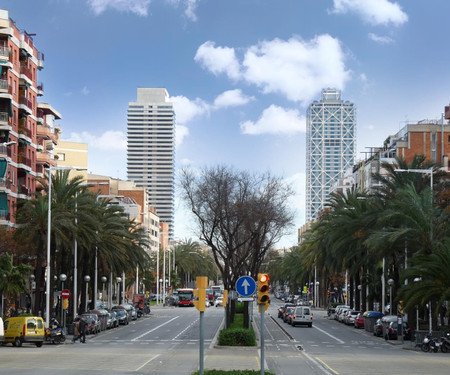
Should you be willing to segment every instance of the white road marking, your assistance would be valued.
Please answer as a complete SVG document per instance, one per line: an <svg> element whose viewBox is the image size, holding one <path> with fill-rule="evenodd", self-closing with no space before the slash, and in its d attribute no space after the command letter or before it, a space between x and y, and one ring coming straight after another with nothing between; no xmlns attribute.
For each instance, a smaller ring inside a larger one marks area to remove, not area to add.
<svg viewBox="0 0 450 375"><path fill-rule="evenodd" d="M139 371L140 370L150 362L154 360L155 359L161 355L159 354L156 355L151 358L146 362L135 370L135 372Z"/></svg>
<svg viewBox="0 0 450 375"><path fill-rule="evenodd" d="M137 341L139 339L152 332L167 324L168 324L179 317L180 316L176 316L168 321L148 331L133 339L130 341Z"/></svg>
<svg viewBox="0 0 450 375"><path fill-rule="evenodd" d="M313 329L314 328L325 334L342 344L346 343L335 336L329 333L322 329L317 327L318 326L313 325Z"/></svg>

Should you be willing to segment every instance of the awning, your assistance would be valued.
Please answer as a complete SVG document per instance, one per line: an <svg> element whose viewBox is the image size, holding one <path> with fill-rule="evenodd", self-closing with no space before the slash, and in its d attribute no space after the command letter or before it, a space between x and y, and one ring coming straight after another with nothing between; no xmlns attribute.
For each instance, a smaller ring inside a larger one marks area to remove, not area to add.
<svg viewBox="0 0 450 375"><path fill-rule="evenodd" d="M9 212L8 207L8 201L6 193L0 193L0 212L4 212L7 213Z"/></svg>
<svg viewBox="0 0 450 375"><path fill-rule="evenodd" d="M6 159L2 158L0 158L0 178L3 178L5 175L7 167L8 164Z"/></svg>

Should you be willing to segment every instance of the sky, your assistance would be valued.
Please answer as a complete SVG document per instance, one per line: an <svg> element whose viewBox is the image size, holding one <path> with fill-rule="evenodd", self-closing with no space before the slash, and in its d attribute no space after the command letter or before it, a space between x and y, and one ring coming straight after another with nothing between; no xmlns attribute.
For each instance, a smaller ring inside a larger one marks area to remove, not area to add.
<svg viewBox="0 0 450 375"><path fill-rule="evenodd" d="M290 205L296 212L295 227L276 247L289 247L297 243L297 228L305 223L306 109L313 100L320 100L321 90L330 87L342 90L342 99L355 103L357 116L357 160L362 160L368 147L379 147L388 136L395 133L407 123L427 119L439 119L450 99L450 58L448 22L450 4L447 0L113 0L1 0L0 9L6 9L19 28L33 34L35 46L45 55L45 65L38 77L45 89L40 101L49 103L62 114L62 139L89 143L89 172L126 179L126 136L128 103L136 101L136 87L166 87L177 113L176 170L187 166L195 168L223 165L257 173L270 172L288 182L296 192ZM179 198L178 189L175 204L175 237L179 239L195 238L193 230L194 221Z"/></svg>

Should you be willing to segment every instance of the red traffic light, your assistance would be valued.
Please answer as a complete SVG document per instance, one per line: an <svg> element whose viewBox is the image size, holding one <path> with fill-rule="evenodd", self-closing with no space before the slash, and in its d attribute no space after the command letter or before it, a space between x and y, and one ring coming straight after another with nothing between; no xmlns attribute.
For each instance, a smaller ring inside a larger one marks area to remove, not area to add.
<svg viewBox="0 0 450 375"><path fill-rule="evenodd" d="M266 274L261 274L259 278L259 282L261 283L265 283L269 281L269 276Z"/></svg>

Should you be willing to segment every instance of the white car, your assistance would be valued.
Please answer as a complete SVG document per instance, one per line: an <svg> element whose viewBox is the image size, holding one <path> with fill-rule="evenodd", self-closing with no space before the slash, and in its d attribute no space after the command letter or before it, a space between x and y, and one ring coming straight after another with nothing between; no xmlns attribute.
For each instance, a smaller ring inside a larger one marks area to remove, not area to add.
<svg viewBox="0 0 450 375"><path fill-rule="evenodd" d="M215 307L220 306L222 306L223 299L224 298L220 297L216 299L214 303L214 305Z"/></svg>

